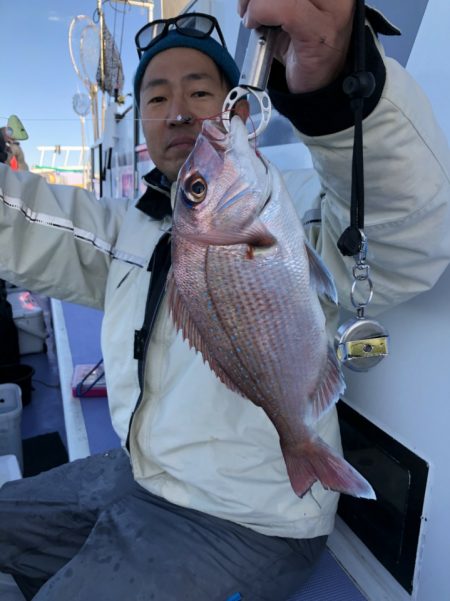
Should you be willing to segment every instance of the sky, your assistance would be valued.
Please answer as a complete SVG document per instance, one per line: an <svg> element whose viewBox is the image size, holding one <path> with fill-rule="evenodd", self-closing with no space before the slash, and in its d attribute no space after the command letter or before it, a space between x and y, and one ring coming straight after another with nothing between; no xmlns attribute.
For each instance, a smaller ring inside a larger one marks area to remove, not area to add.
<svg viewBox="0 0 450 601"><path fill-rule="evenodd" d="M0 127L5 126L9 116L14 113L21 119L29 135L29 139L21 143L29 166L39 163L40 155L37 146L81 145L81 121L73 109L73 96L77 93L87 93L87 89L74 70L70 57L68 40L69 26L74 16L85 15L92 19L97 5L97 0L0 0ZM105 20L110 32L115 34L116 44L120 48L125 77L124 93L132 92L132 80L137 63L137 55L134 45L134 34L147 22L148 12L144 8L126 6L108 1L103 4ZM87 145L93 143L92 126L89 114L86 118ZM117 8L119 12L114 12L113 5ZM128 97L126 106L132 101Z"/></svg>

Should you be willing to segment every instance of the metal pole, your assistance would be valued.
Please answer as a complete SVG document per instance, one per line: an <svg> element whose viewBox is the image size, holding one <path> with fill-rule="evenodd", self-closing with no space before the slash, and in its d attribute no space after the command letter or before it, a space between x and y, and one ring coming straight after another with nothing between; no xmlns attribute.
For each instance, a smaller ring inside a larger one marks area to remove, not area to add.
<svg viewBox="0 0 450 601"><path fill-rule="evenodd" d="M94 143L98 142L99 134L98 110L97 86L96 84L91 84L90 89L91 109L93 121Z"/></svg>
<svg viewBox="0 0 450 601"><path fill-rule="evenodd" d="M139 116L135 105L133 111L134 118L133 137L134 148L133 155L133 186L136 193L138 189L137 168L137 157L136 148L138 141L139 124L138 122ZM146 1L142 0L110 0L116 3L126 4L137 7L147 8L148 12L148 20L149 22L153 20L154 10L154 1L150 0Z"/></svg>
<svg viewBox="0 0 450 601"><path fill-rule="evenodd" d="M105 86L105 62L104 31L104 14L102 8L102 0L97 0L97 9L99 16L100 40L100 90L102 95L101 104L101 130L100 128L101 135L103 134L105 122L106 103Z"/></svg>
<svg viewBox="0 0 450 601"><path fill-rule="evenodd" d="M82 177L82 183L83 189L87 187L86 167L85 154L85 120L84 116L80 116L81 129L82 145L82 150L81 150L83 174Z"/></svg>

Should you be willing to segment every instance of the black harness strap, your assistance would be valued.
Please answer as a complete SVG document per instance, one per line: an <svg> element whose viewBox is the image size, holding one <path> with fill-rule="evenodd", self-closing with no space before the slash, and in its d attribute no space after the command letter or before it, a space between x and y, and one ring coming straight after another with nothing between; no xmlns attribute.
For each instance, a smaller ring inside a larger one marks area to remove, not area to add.
<svg viewBox="0 0 450 601"><path fill-rule="evenodd" d="M129 445L131 426L135 413L141 402L143 397L145 366L145 360L149 343L161 302L164 296L166 280L171 266L171 232L167 231L161 236L153 251L147 270L151 272L151 276L147 296L143 323L141 328L135 331L134 338L134 357L138 362L138 376L140 388L140 393L134 409L130 419L126 446L129 450ZM161 220L172 213L170 198L170 186L158 170L154 169L145 178L149 186L136 205L137 208L154 219Z"/></svg>
<svg viewBox="0 0 450 601"><path fill-rule="evenodd" d="M151 279L146 304L144 322L141 329L135 331L134 354L134 358L139 361L143 361L146 342L150 337L156 317L164 292L167 277L171 264L171 234L168 232L163 234L156 245L149 263L148 271L151 271Z"/></svg>
<svg viewBox="0 0 450 601"><path fill-rule="evenodd" d="M131 426L134 416L143 398L145 366L145 360L149 343L156 319L159 308L164 295L166 281L171 265L171 232L166 232L161 237L156 245L149 263L148 271L151 271L151 278L146 303L144 321L141 329L135 331L134 342L134 357L138 362L138 376L140 388L140 393L132 414L130 418L126 447L129 449Z"/></svg>

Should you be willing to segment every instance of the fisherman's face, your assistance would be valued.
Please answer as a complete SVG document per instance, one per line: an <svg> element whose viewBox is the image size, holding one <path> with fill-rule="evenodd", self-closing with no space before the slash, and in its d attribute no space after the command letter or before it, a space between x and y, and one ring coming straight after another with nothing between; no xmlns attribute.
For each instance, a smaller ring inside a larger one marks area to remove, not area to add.
<svg viewBox="0 0 450 601"><path fill-rule="evenodd" d="M140 107L143 130L150 156L156 166L171 182L176 180L180 168L191 151L202 126L201 119L220 115L228 89L225 79L212 59L198 50L187 48L172 48L157 54L150 62L143 77L140 94ZM180 115L192 118L190 123L184 123L176 118Z"/></svg>

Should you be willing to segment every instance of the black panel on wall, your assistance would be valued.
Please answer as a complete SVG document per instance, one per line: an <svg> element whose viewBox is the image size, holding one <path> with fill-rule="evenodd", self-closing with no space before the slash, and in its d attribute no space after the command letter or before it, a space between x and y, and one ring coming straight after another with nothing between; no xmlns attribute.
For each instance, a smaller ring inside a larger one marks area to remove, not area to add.
<svg viewBox="0 0 450 601"><path fill-rule="evenodd" d="M340 499L338 512L341 517L407 592L412 593L416 560L419 550L419 538L423 515L423 508L429 467L426 461L373 424L342 401L337 404L345 458L372 484L377 496L376 502L342 495Z"/></svg>

